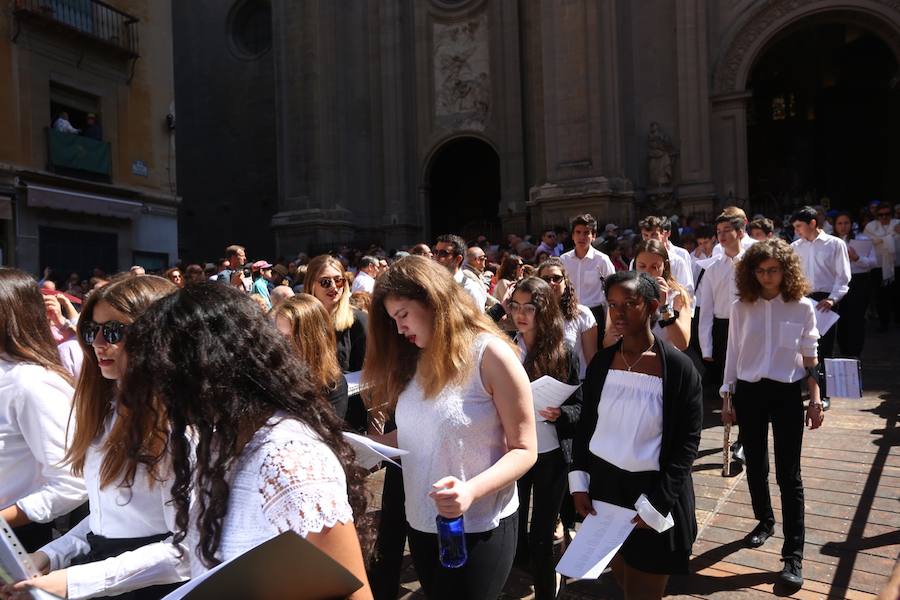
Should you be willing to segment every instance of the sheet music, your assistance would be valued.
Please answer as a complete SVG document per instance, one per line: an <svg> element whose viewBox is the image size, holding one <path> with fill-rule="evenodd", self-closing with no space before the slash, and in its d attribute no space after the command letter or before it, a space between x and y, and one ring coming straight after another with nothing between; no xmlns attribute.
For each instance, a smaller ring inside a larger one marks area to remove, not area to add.
<svg viewBox="0 0 900 600"><path fill-rule="evenodd" d="M594 500L592 504L597 514L588 516L557 565L556 571L565 576L580 579L597 579L618 551L635 526L631 521L637 514L636 510L624 508L603 502Z"/></svg>
<svg viewBox="0 0 900 600"><path fill-rule="evenodd" d="M840 315L833 310L823 311L815 309L816 325L820 337L824 336L839 319Z"/></svg>
<svg viewBox="0 0 900 600"><path fill-rule="evenodd" d="M392 459L408 454L408 451L396 448L382 444L368 437L349 432L343 432L344 438L354 449L356 453L356 461L357 465L365 469L372 469L383 461L387 461L399 467L401 466Z"/></svg>
<svg viewBox="0 0 900 600"><path fill-rule="evenodd" d="M549 376L544 375L531 383L535 412L549 408L558 408L578 389L579 385L569 385Z"/></svg>
<svg viewBox="0 0 900 600"><path fill-rule="evenodd" d="M855 359L833 359L825 358L825 364L826 384L828 396L834 398L858 399L862 397L862 388L859 373L859 361Z"/></svg>

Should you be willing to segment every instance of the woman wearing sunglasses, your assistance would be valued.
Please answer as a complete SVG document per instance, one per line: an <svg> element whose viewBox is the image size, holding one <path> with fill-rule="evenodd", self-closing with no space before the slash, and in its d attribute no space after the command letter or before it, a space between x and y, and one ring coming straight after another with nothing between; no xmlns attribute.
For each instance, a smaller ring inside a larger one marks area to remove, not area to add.
<svg viewBox="0 0 900 600"><path fill-rule="evenodd" d="M362 370L366 352L367 315L350 304L351 289L344 275L343 266L339 260L329 255L321 255L312 259L307 267L306 277L304 283L304 291L314 296L322 305L328 313L334 326L338 362L342 371L347 374ZM365 431L367 424L366 411L358 395L354 395L349 401L346 421L354 430Z"/></svg>
<svg viewBox="0 0 900 600"><path fill-rule="evenodd" d="M36 281L28 274L16 269L0 268L0 449L0 515L10 523L26 548L32 551L51 540L51 520L68 513L83 503L86 497L83 482L60 465L65 453L67 424L73 392L71 375L63 368L45 311L45 306Z"/></svg>
<svg viewBox="0 0 900 600"><path fill-rule="evenodd" d="M280 304L270 313L274 318L276 327L290 342L297 354L307 365L312 379L327 398L340 419L345 419L348 403L348 385L337 360L335 340L331 318L317 299L306 293L293 296Z"/></svg>
<svg viewBox="0 0 900 600"><path fill-rule="evenodd" d="M582 397L580 388L559 408L549 408L541 411L536 421L538 462L517 482L519 501L519 559L530 554L536 600L556 599L556 575L554 570L553 543L555 527L566 490L566 476L571 459L572 438L581 412ZM564 321L554 293L548 284L539 278L533 277L518 282L507 306L508 312L517 329L516 339L528 378L533 381L545 375L573 385L580 384L578 359L574 350L566 341L564 335ZM533 497L530 525L528 521L529 501Z"/></svg>
<svg viewBox="0 0 900 600"><path fill-rule="evenodd" d="M120 394L119 382L128 361L123 347L129 325L155 301L173 292L177 286L155 275L125 278L96 290L85 303L78 326L78 337L84 351L84 362L74 399L74 433L66 458L74 473L85 478L91 514L60 538L48 544L32 555L35 566L46 574L19 586L39 588L64 598L72 599L115 596L122 599L157 600L172 590L172 585L189 577L185 551L172 543L171 532L175 525L167 479L169 475L165 468L150 469L129 458L126 448L139 438L142 452L154 452L164 447L165 437L152 435L152 422L134 423L136 417ZM141 437L130 437L133 430L142 431Z"/></svg>
<svg viewBox="0 0 900 600"><path fill-rule="evenodd" d="M587 367L598 350L598 329L596 320L589 308L579 303L574 288L568 278L564 264L558 257L551 257L539 265L536 275L549 284L559 304L564 321L565 340L576 350L580 366L579 377L583 381Z"/></svg>

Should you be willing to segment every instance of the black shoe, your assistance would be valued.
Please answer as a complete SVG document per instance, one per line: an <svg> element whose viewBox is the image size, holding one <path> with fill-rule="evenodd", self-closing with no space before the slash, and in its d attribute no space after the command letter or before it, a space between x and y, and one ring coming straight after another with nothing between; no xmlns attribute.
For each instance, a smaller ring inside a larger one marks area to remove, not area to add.
<svg viewBox="0 0 900 600"><path fill-rule="evenodd" d="M793 589L798 589L803 586L802 567L802 563L801 559L794 557L783 557L784 566L779 577L781 582L785 585Z"/></svg>
<svg viewBox="0 0 900 600"><path fill-rule="evenodd" d="M745 462L745 458L743 446L740 442L734 442L731 447L731 452L733 460L742 464L746 463Z"/></svg>
<svg viewBox="0 0 900 600"><path fill-rule="evenodd" d="M825 411L829 410L830 406L830 398L826 397L821 399L822 407L823 411Z"/></svg>
<svg viewBox="0 0 900 600"><path fill-rule="evenodd" d="M774 528L773 526L760 523L755 527L753 531L744 538L746 546L750 548L757 548L763 545L767 539L774 534Z"/></svg>

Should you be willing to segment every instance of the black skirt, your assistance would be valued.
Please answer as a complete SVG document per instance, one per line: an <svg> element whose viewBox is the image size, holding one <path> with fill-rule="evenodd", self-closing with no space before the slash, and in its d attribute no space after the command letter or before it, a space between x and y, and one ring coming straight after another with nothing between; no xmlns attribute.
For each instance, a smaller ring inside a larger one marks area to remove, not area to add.
<svg viewBox="0 0 900 600"><path fill-rule="evenodd" d="M74 564L84 564L101 561L113 557L118 556L126 552L135 550L149 544L161 541L171 536L171 533L165 533L153 536L137 538L108 538L91 533L87 533L87 541L91 548L88 554L81 556L71 562ZM153 586L114 596L108 596L119 600L159 600L179 587L181 583L170 584Z"/></svg>
<svg viewBox="0 0 900 600"><path fill-rule="evenodd" d="M684 523L680 523L673 509L674 527L660 534L652 529L635 528L628 537L618 553L627 565L642 572L658 574L688 574L691 548L684 548L674 541L683 538ZM591 458L589 494L592 500L598 500L626 508L633 509L641 494L649 494L657 483L661 473L657 471L630 472L622 469L592 454Z"/></svg>

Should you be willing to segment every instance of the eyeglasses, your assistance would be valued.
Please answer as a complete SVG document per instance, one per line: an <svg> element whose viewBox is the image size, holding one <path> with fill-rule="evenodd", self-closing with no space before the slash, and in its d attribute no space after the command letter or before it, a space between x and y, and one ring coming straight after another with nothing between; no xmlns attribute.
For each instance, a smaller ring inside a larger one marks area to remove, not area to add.
<svg viewBox="0 0 900 600"><path fill-rule="evenodd" d="M486 256L480 256L473 259L476 261L481 262L486 260Z"/></svg>
<svg viewBox="0 0 900 600"><path fill-rule="evenodd" d="M510 301L507 306L508 306L508 313L516 313L521 312L527 316L533 316L536 312L536 305L529 303L521 304L514 301Z"/></svg>
<svg viewBox="0 0 900 600"><path fill-rule="evenodd" d="M454 252L450 250L444 249L440 249L433 252L434 256L440 257L443 258L450 257L454 255Z"/></svg>
<svg viewBox="0 0 900 600"><path fill-rule="evenodd" d="M754 272L757 277L762 277L767 275L770 276L774 276L782 273L782 268L778 267L773 267L766 269L755 269Z"/></svg>
<svg viewBox="0 0 900 600"><path fill-rule="evenodd" d="M564 277L563 275L556 274L552 275L542 276L541 279L548 283L553 284L558 284L563 281Z"/></svg>
<svg viewBox="0 0 900 600"><path fill-rule="evenodd" d="M92 345L96 337L98 331L102 331L103 338L109 344L113 345L122 341L129 326L117 321L108 321L102 324L90 321L83 324L82 335L82 339L86 345Z"/></svg>
<svg viewBox="0 0 900 600"><path fill-rule="evenodd" d="M342 288L345 284L346 279L342 276L336 276L334 277L323 277L318 280L318 283L322 288L327 289L331 288L332 282L336 288Z"/></svg>

